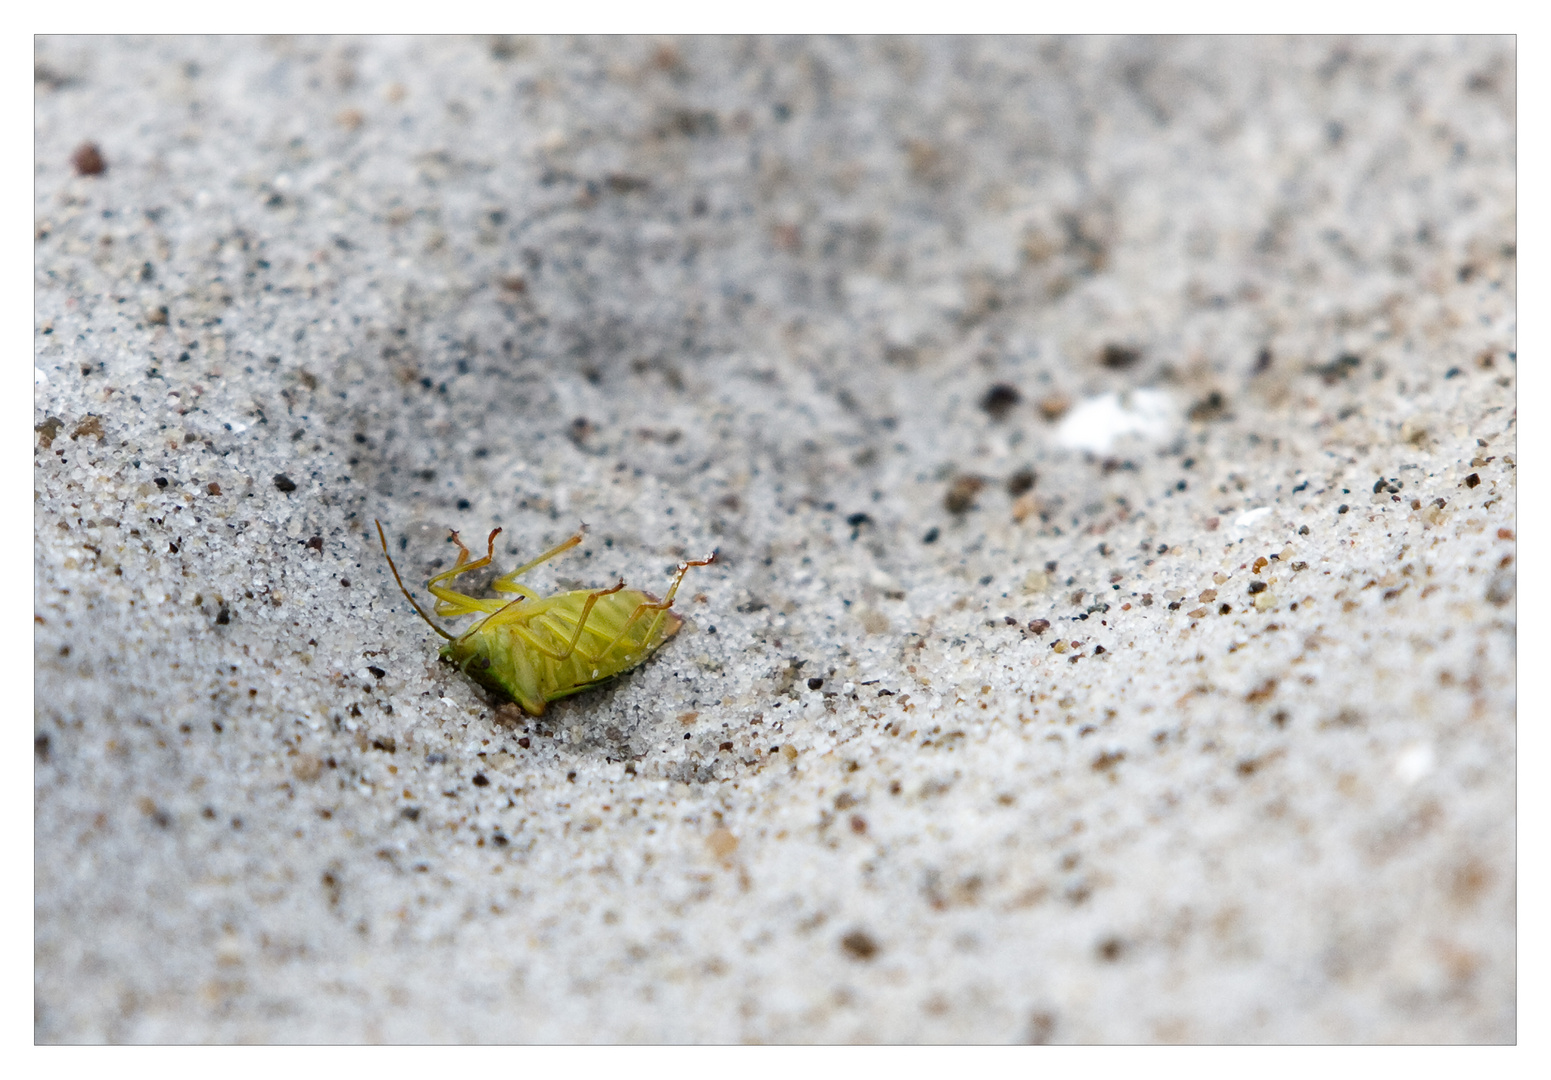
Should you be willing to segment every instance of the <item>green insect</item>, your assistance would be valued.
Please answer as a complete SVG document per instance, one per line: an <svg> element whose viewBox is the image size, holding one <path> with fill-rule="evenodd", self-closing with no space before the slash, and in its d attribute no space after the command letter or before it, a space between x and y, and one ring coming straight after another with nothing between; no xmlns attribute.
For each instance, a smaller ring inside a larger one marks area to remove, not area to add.
<svg viewBox="0 0 1551 1080"><path fill-rule="evenodd" d="M482 613L484 617L458 636L433 623L405 586L388 550L382 526L377 522L378 535L395 580L419 616L447 642L439 654L483 686L519 704L529 715L543 715L548 702L579 693L641 664L682 626L682 620L670 607L688 568L709 565L718 557L715 551L705 559L679 563L665 598L660 601L647 592L626 589L623 580L608 589L568 591L544 598L515 579L582 542L586 525L570 538L491 583L492 590L516 597L470 597L441 583L490 565L498 528L489 533L486 557L472 561L456 530L450 534L460 551L453 567L429 580L426 588L439 599L433 610L442 618Z"/></svg>

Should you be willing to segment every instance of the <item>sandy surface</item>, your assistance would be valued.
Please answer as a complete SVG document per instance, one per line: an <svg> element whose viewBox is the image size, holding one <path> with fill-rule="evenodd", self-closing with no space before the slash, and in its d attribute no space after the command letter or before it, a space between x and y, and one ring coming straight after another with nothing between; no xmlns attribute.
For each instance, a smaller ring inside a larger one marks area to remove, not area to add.
<svg viewBox="0 0 1551 1080"><path fill-rule="evenodd" d="M1509 40L106 40L40 39L36 85L35 1036L39 1041L1510 1041L1515 1039L1516 59ZM528 718L437 661L437 641L395 590L370 527L380 517L413 587L450 562L449 527L475 542L496 525L503 569L591 524L586 544L531 577L543 591L627 582L660 593L676 560L721 550L678 597L685 628L643 668Z"/></svg>

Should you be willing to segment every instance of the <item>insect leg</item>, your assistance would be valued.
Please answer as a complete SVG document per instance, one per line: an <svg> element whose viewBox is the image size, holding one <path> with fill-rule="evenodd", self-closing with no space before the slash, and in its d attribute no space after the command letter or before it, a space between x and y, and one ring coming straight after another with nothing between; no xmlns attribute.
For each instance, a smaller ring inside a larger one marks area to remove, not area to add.
<svg viewBox="0 0 1551 1080"><path fill-rule="evenodd" d="M487 555L479 560L470 562L470 553L461 540L460 534L456 530L450 531L450 538L458 546L459 554L452 568L430 579L429 584L433 585L438 583L484 567L492 561L494 540L503 529L497 528L490 533L487 542Z"/></svg>
<svg viewBox="0 0 1551 1080"><path fill-rule="evenodd" d="M552 609L539 615L534 621L540 622L558 638L562 639L572 632L574 626L570 626ZM583 633L605 641L609 640L607 631L593 626L589 622L577 623L572 623ZM579 640L574 649L588 660L597 658L586 652Z"/></svg>
<svg viewBox="0 0 1551 1080"><path fill-rule="evenodd" d="M714 549L711 554L702 560L693 560L680 563L664 599L656 609L658 613L654 619L645 636L645 640L649 642L655 639L665 614L670 608L679 587L690 567L701 567L711 565L716 561L718 552Z"/></svg>
<svg viewBox="0 0 1551 1080"><path fill-rule="evenodd" d="M515 627L515 633L523 639L527 646L537 653L551 660L557 660L562 659L561 654L554 652L541 642L526 626L520 624Z"/></svg>
<svg viewBox="0 0 1551 1080"><path fill-rule="evenodd" d="M651 629L654 631L663 612L667 611L671 606L671 601L664 601L653 603L643 603L638 605L620 632L597 656L600 660L614 650L626 637L637 620L647 611L657 611L658 615ZM648 642L652 640L651 631L645 637L643 641Z"/></svg>
<svg viewBox="0 0 1551 1080"><path fill-rule="evenodd" d="M620 644L629 633L636 621L647 611L653 611L657 613L643 638L643 642L651 642L655 637L665 613L670 609L677 591L689 567L709 566L716 561L717 552L713 551L706 559L681 562L678 566L664 600L654 603L642 603L637 607L613 641L598 655L600 660Z"/></svg>
<svg viewBox="0 0 1551 1080"><path fill-rule="evenodd" d="M453 567L430 579L426 587L440 600L436 607L437 613L444 616L465 614L487 610L484 604L477 599L443 586L439 583L487 566L493 559L493 541L502 530L498 528L490 532L487 542L487 556L470 562L470 554L456 531L451 532L451 539L458 545L459 553Z"/></svg>
<svg viewBox="0 0 1551 1080"><path fill-rule="evenodd" d="M599 597L619 592L626 586L622 579L614 587L603 590L597 590L590 593L582 608L575 631L564 653L555 658L561 660L569 658L573 653L590 616L592 610Z"/></svg>
<svg viewBox="0 0 1551 1080"><path fill-rule="evenodd" d="M492 589L501 592L518 592L536 600L537 595L515 584L515 579L532 569L574 547L582 542L587 527L584 523L576 534L542 554L533 560L505 574L492 583Z"/></svg>
<svg viewBox="0 0 1551 1080"><path fill-rule="evenodd" d="M512 627L517 637L523 639L524 644L544 658L550 683L557 687L560 682L560 670L557 666L569 659L568 653L557 653L537 638L524 622L520 622ZM584 691L598 680L585 680L550 695L545 699L551 701ZM594 663L591 657L578 648L575 652L587 659L589 663ZM525 703L523 708L528 709Z"/></svg>
<svg viewBox="0 0 1551 1080"><path fill-rule="evenodd" d="M585 628L592 609L600 597L619 592L626 586L622 579L616 586L606 589L595 590L589 593L584 603L574 632L569 643L563 651L557 652L545 646L528 628L528 623L544 617L542 613L535 615L530 610L519 607L521 601L513 601L471 628L467 633L484 632L509 623L514 623L516 632L537 652L557 662L563 662L576 652L577 642ZM564 628L546 620L545 625L557 638L564 632Z"/></svg>
<svg viewBox="0 0 1551 1080"><path fill-rule="evenodd" d="M694 560L682 562L678 565L674 578L664 599L663 603L670 606L681 583L689 568L694 567L703 567L715 563L719 552L714 549L711 554L702 560Z"/></svg>

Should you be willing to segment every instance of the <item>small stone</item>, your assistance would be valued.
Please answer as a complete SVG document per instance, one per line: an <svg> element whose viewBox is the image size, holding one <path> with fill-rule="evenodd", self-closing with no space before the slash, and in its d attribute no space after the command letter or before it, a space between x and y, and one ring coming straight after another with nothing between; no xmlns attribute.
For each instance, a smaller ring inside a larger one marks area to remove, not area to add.
<svg viewBox="0 0 1551 1080"><path fill-rule="evenodd" d="M1403 421L1400 430L1401 441L1412 445L1421 446L1428 442L1431 424L1428 418L1421 416L1416 416Z"/></svg>
<svg viewBox="0 0 1551 1080"><path fill-rule="evenodd" d="M1024 577L1022 583L1022 591L1027 595L1036 595L1044 592L1049 588L1050 582L1049 575L1039 570L1031 570Z"/></svg>
<svg viewBox="0 0 1551 1080"><path fill-rule="evenodd" d="M1139 350L1116 343L1110 343L1103 348L1100 359L1103 366L1112 369L1123 370L1134 366L1142 358Z"/></svg>
<svg viewBox="0 0 1551 1080"><path fill-rule="evenodd" d="M853 960L862 961L870 961L879 951L879 947L876 941L869 934L862 930L854 930L844 936L840 942L842 950Z"/></svg>
<svg viewBox="0 0 1551 1080"><path fill-rule="evenodd" d="M1055 422L1061 419L1071 408L1071 399L1062 394L1053 394L1042 397L1036 405L1042 418L1048 422Z"/></svg>
<svg viewBox="0 0 1551 1080"><path fill-rule="evenodd" d="M962 515L973 507L975 498L984 486L984 481L979 477L965 474L955 478L944 497L944 506L951 514Z"/></svg>
<svg viewBox="0 0 1551 1080"><path fill-rule="evenodd" d="M706 843L713 856L719 859L725 859L731 856L736 850L739 844L738 838L729 830L725 828L717 828L708 837Z"/></svg>
<svg viewBox="0 0 1551 1080"><path fill-rule="evenodd" d="M1031 468L1023 468L1012 474L1006 481L1006 489L1009 495L1016 498L1025 494L1033 489L1037 482L1037 473Z"/></svg>
<svg viewBox="0 0 1551 1080"><path fill-rule="evenodd" d="M1021 394L1016 387L1005 383L998 383L989 388L980 402L981 408L990 415L993 420L1000 421L1021 401Z"/></svg>
<svg viewBox="0 0 1551 1080"><path fill-rule="evenodd" d="M96 176L107 172L107 163L98 146L91 142L84 142L72 153L71 162L79 176Z"/></svg>

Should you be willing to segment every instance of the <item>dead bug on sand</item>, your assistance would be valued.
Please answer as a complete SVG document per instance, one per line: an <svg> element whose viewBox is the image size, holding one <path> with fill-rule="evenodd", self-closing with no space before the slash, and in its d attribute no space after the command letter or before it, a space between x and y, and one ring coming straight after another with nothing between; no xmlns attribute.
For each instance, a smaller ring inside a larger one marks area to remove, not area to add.
<svg viewBox="0 0 1551 1080"><path fill-rule="evenodd" d="M399 587L421 618L447 642L440 654L481 685L513 701L531 715L543 715L548 702L579 693L638 666L679 629L683 621L670 607L688 568L713 564L716 552L701 560L680 562L664 599L625 587L623 579L611 588L571 591L543 597L515 579L582 542L585 526L570 538L491 583L492 590L509 596L478 598L457 592L441 583L490 565L498 528L489 533L486 556L474 561L455 530L450 536L460 549L454 567L430 579L426 587L438 598L434 613L445 618L477 613L485 616L458 636L432 622L404 584L391 557L381 523L376 523L383 551Z"/></svg>

